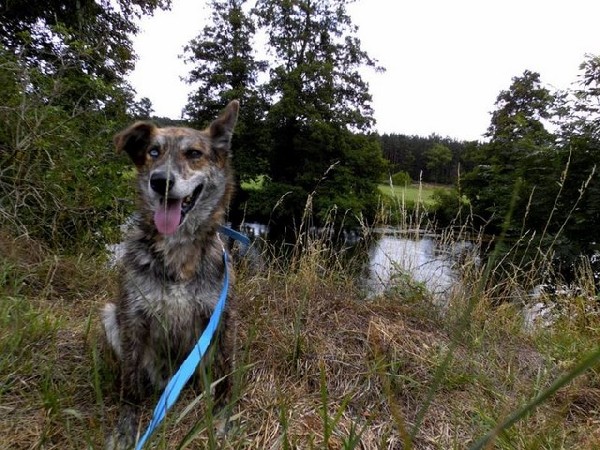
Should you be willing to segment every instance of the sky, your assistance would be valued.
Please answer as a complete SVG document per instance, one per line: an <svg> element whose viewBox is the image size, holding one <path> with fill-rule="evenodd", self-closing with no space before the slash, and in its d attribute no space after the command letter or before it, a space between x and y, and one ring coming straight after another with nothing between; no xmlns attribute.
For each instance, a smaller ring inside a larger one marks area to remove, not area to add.
<svg viewBox="0 0 600 450"><path fill-rule="evenodd" d="M600 54L600 1L593 0L358 0L347 8L354 22L359 28L358 35L365 51L387 70L383 73L367 70L363 71L363 78L370 84L377 132L427 136L433 133L461 140L480 140L488 127L496 98L501 90L508 89L512 78L530 70L540 73L542 82L551 88L564 89L573 86L580 74L579 67L586 54ZM134 40L134 48L139 58L135 69L129 78L139 97L147 97L152 101L155 115L179 119L191 87L180 79L190 71L182 59L183 47L200 32L211 14L203 0L173 0L172 10L156 12L153 17L143 18L140 24L141 32Z"/></svg>

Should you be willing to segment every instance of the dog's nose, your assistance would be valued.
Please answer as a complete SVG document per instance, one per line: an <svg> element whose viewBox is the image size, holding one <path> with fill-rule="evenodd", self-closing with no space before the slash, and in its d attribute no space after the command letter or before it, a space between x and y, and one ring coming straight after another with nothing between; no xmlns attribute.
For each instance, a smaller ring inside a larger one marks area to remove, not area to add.
<svg viewBox="0 0 600 450"><path fill-rule="evenodd" d="M172 189L175 183L175 179L172 177L169 178L165 173L160 172L152 174L150 181L150 186L152 190L161 195L166 196Z"/></svg>

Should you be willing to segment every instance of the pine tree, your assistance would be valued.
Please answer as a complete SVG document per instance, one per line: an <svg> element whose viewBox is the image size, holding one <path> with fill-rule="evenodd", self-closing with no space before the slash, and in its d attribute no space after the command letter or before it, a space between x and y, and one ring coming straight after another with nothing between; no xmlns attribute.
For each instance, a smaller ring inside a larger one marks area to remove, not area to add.
<svg viewBox="0 0 600 450"><path fill-rule="evenodd" d="M368 137L353 134L353 132L368 132L373 123L370 93L358 70L363 67L378 68L377 63L362 50L356 34L357 30L346 10L347 0L285 0L278 2L259 0L255 9L259 24L266 33L271 54L274 59L266 89L272 102L267 118L271 137L270 172L272 203L281 198L284 202L278 202L282 218L289 225L291 217L299 224L307 194L314 192L317 224L327 216L327 210L336 207L344 212L370 215L377 183L384 166L379 143Z"/></svg>
<svg viewBox="0 0 600 450"><path fill-rule="evenodd" d="M184 113L194 126L201 128L207 125L230 100L239 99L241 107L232 145L234 155L233 162L236 175L237 191L231 206L230 219L235 225L240 222L242 213L242 203L248 199L241 187L241 182L253 180L267 172L266 144L264 118L268 107L258 84L258 77L266 68L266 62L255 59L253 44L256 27L252 18L245 10L246 0L210 0L211 21L194 40L185 47L186 60L194 66L186 80L195 88L188 98Z"/></svg>
<svg viewBox="0 0 600 450"><path fill-rule="evenodd" d="M479 164L461 180L465 192L471 200L476 216L487 222L489 232L495 233L508 225L507 231L516 236L529 230L543 230L557 192L557 155L554 135L548 131L543 121L553 115L554 96L542 85L539 74L526 70L522 76L514 77L510 89L501 91L497 98L496 109L492 114L488 135L490 141L479 148L478 154ZM537 208L528 208L532 203ZM506 223L506 217L512 218Z"/></svg>
<svg viewBox="0 0 600 450"><path fill-rule="evenodd" d="M204 28L199 35L185 47L186 61L194 65L186 81L194 87L183 113L197 126L201 126L212 120L229 101L237 98L243 105L256 101L260 98L257 79L260 73L266 69L266 63L255 59L253 45L256 26L249 14L243 10L246 0L210 0L211 23Z"/></svg>

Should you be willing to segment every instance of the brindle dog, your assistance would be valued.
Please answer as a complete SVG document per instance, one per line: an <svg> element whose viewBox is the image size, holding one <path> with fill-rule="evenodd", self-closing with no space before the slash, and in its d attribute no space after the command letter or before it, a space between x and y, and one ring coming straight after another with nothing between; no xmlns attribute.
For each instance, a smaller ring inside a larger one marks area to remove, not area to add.
<svg viewBox="0 0 600 450"><path fill-rule="evenodd" d="M230 143L239 108L238 101L232 101L220 116L203 131L180 127L159 128L149 122L138 122L116 135L114 140L117 151L125 151L137 167L138 211L126 238L124 256L121 262L121 291L116 303L107 303L103 311L103 322L107 341L120 363L123 404L116 429L108 439L107 449L130 448L134 442L139 420L139 406L143 398L163 388L193 347L206 326L219 298L224 276L223 244L218 234L218 227L223 224L233 189ZM214 349L213 374L215 379L230 372L233 343L231 299L229 297ZM227 383L221 383L221 391L227 390ZM230 283L234 280L230 269Z"/></svg>

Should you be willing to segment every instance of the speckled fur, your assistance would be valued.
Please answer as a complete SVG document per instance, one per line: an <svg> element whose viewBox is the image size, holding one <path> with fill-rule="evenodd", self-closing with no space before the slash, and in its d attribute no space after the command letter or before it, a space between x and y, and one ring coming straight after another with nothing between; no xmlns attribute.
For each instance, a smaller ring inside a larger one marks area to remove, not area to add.
<svg viewBox="0 0 600 450"><path fill-rule="evenodd" d="M117 150L127 152L138 169L138 213L125 241L125 251L121 266L121 292L116 302L107 304L103 311L103 323L108 343L120 362L123 406L116 430L108 438L106 448L130 448L134 441L138 418L138 406L147 395L163 388L172 374L191 350L206 326L218 299L224 276L223 245L216 231L224 219L233 186L230 164L230 141L239 106L237 101L232 101L221 116L203 131L176 127L158 128L148 122L138 122L115 136ZM153 221L154 210L160 206L160 196L150 188L150 178L154 172L167 170L173 182L174 195L182 197L189 196L200 183L203 187L193 207L185 216L177 231L171 235L159 234ZM228 299L219 330L212 370L214 380L230 372L233 343L233 324L232 297ZM200 157L189 158L190 149L201 153ZM159 149L160 155L149 157L149 151ZM227 383L222 383L220 391L227 391ZM235 281L230 267L230 284Z"/></svg>

